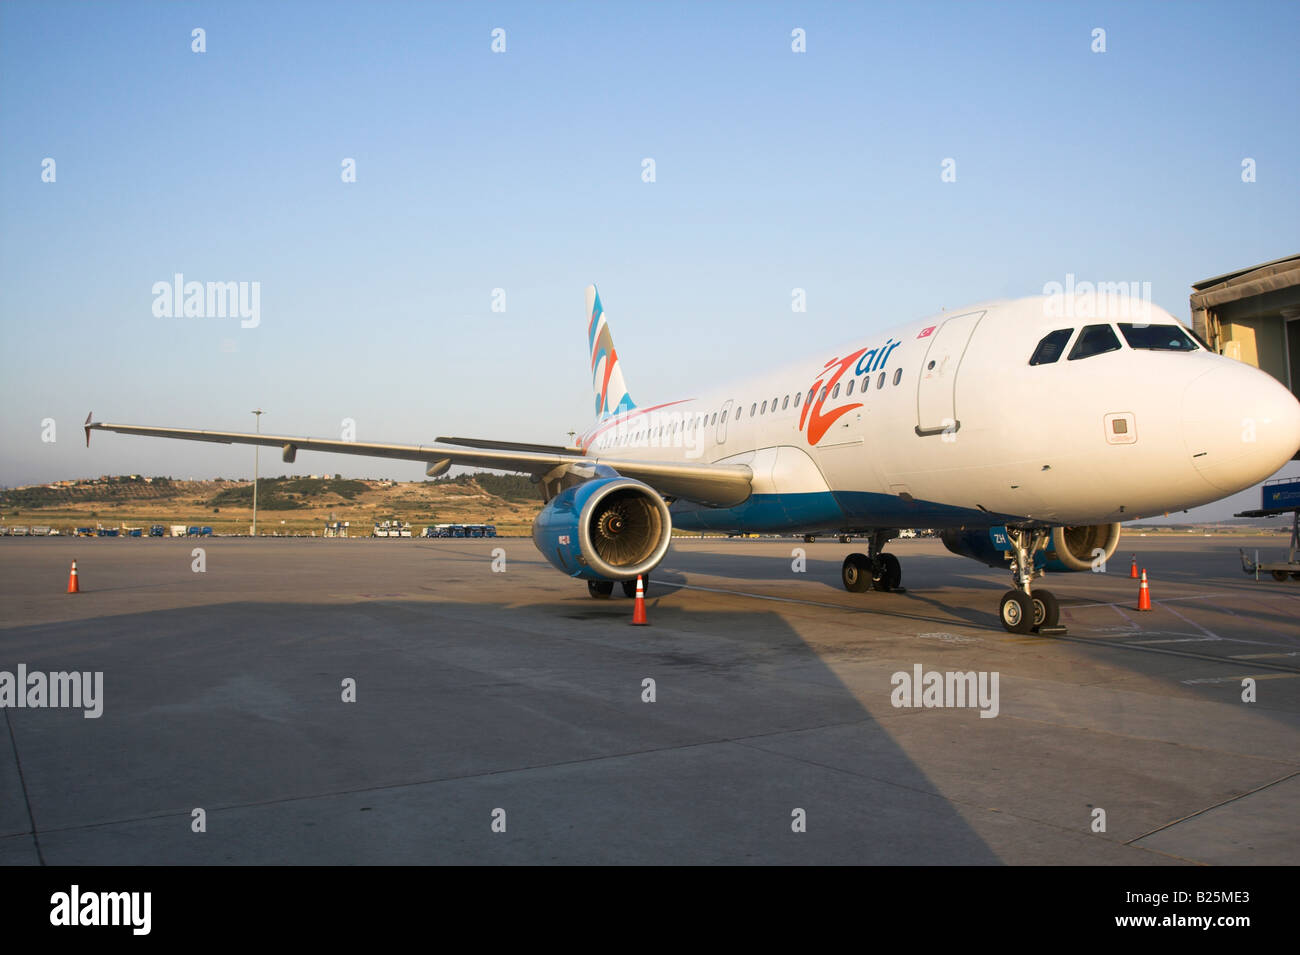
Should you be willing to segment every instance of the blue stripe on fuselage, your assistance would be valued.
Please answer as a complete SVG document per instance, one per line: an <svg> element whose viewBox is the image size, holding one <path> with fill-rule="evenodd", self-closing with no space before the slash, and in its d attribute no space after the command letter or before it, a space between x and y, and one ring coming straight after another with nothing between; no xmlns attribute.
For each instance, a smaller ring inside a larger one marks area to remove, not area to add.
<svg viewBox="0 0 1300 955"><path fill-rule="evenodd" d="M1019 521L1015 516L990 514L977 510L923 501L905 502L896 495L872 492L822 492L754 495L741 505L729 508L711 508L680 500L671 505L674 527L684 530L711 530L745 533L776 532L805 533L817 531L825 532L860 527L936 528L966 526L993 526Z"/></svg>

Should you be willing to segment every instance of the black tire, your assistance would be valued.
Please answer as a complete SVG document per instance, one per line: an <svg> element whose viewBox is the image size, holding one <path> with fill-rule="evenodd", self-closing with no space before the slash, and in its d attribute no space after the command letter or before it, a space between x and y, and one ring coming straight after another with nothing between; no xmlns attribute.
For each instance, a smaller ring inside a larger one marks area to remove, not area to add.
<svg viewBox="0 0 1300 955"><path fill-rule="evenodd" d="M852 543L852 538L848 535L839 535L839 542L843 544Z"/></svg>
<svg viewBox="0 0 1300 955"><path fill-rule="evenodd" d="M815 542L815 535L807 534L809 535L804 535L803 542L810 544Z"/></svg>
<svg viewBox="0 0 1300 955"><path fill-rule="evenodd" d="M1300 581L1300 572L1291 572L1290 575L1291 580L1296 581Z"/></svg>
<svg viewBox="0 0 1300 955"><path fill-rule="evenodd" d="M605 599L610 597L613 591L613 582L607 581L588 580L587 583L589 594L592 598Z"/></svg>
<svg viewBox="0 0 1300 955"><path fill-rule="evenodd" d="M875 565L873 585L874 589L881 592L889 592L896 589L901 582L901 566L895 556L889 553L881 553Z"/></svg>
<svg viewBox="0 0 1300 955"><path fill-rule="evenodd" d="M900 587L902 574L901 565L896 556L891 553L882 553L881 558L883 568L882 579L886 585L885 590L894 591Z"/></svg>
<svg viewBox="0 0 1300 955"><path fill-rule="evenodd" d="M636 594L636 579L622 581L621 586L626 597L635 598ZM650 579L648 575L642 575L644 595L648 597L650 592Z"/></svg>
<svg viewBox="0 0 1300 955"><path fill-rule="evenodd" d="M1288 580L1288 574L1286 571L1274 570L1271 573L1274 580L1281 582Z"/></svg>
<svg viewBox="0 0 1300 955"><path fill-rule="evenodd" d="M1000 602L999 616L1003 626L1010 633L1028 633L1033 625L1033 619L1034 613L1033 602L1029 596L1017 590L1006 591Z"/></svg>
<svg viewBox="0 0 1300 955"><path fill-rule="evenodd" d="M847 591L857 593L865 592L871 589L872 585L871 563L866 556L860 553L852 553L846 557L842 565L842 583Z"/></svg>
<svg viewBox="0 0 1300 955"><path fill-rule="evenodd" d="M1035 631L1042 627L1054 627L1058 625L1060 616L1060 608L1058 600L1050 591L1040 590L1033 592L1031 596L1033 604L1033 627Z"/></svg>

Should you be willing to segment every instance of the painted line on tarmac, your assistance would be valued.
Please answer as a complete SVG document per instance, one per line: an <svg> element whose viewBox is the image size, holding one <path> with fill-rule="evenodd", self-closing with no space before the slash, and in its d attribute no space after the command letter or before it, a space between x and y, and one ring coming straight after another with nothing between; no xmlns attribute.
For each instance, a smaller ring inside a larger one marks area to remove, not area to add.
<svg viewBox="0 0 1300 955"><path fill-rule="evenodd" d="M1180 681L1186 685L1233 683L1238 683L1244 679L1261 680L1292 678L1300 677L1300 673L1272 673L1268 674L1246 674L1234 676L1207 678L1198 678Z"/></svg>
<svg viewBox="0 0 1300 955"><path fill-rule="evenodd" d="M1179 596L1154 600L1152 604L1164 604L1175 601L1211 599L1218 597L1234 596L1233 594L1223 593L1214 594ZM1071 605L1073 609L1089 609L1093 607L1132 608L1132 604L1127 601L1109 603L1083 603Z"/></svg>
<svg viewBox="0 0 1300 955"><path fill-rule="evenodd" d="M1199 630L1206 635L1206 639L1219 640L1223 639L1218 635L1201 625L1191 620L1173 608L1161 604L1168 612L1172 613L1180 619Z"/></svg>
<svg viewBox="0 0 1300 955"><path fill-rule="evenodd" d="M1153 601L1153 607L1166 610L1203 633L1206 640L1226 641L1244 644L1290 649L1294 644L1255 640L1234 636L1221 636L1190 619L1167 604L1173 600L1208 599L1225 594L1212 594L1199 598L1195 597L1169 598L1165 600ZM1086 609L1091 606L1108 607L1112 609L1131 626L1130 634L1140 636L1147 632L1131 617L1121 609L1131 605L1115 603L1077 606L1070 609ZM1123 630L1109 632L1108 636L1123 636ZM1140 643L1146 641L1131 641L1131 643Z"/></svg>
<svg viewBox="0 0 1300 955"><path fill-rule="evenodd" d="M1230 657L1160 646L1149 646L1136 641L1127 641L1121 642L1087 637L1073 636L1066 634L1051 637L1047 639L1071 642L1100 648L1132 651L1175 656L1223 665L1236 666L1241 662ZM1300 668L1278 663L1271 663L1260 660L1253 665L1274 670L1285 671L1289 674L1300 675Z"/></svg>
<svg viewBox="0 0 1300 955"><path fill-rule="evenodd" d="M1151 645L1166 644L1219 641L1221 638L1216 637L1194 636L1178 638L1149 640L1140 640L1130 641L1135 645Z"/></svg>

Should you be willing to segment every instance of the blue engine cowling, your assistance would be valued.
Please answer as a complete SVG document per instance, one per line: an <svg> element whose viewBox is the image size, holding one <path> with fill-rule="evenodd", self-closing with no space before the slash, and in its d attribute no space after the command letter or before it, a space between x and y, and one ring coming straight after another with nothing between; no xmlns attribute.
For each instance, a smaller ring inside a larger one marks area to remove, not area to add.
<svg viewBox="0 0 1300 955"><path fill-rule="evenodd" d="M646 484L628 478L615 477L594 479L564 490L549 502L533 523L533 540L539 551L558 569L570 576L591 580L628 580L649 572L663 560L671 540L671 519L668 508L660 495Z"/></svg>
<svg viewBox="0 0 1300 955"><path fill-rule="evenodd" d="M1052 528L1051 541L1047 549L1035 555L1035 567L1053 572L1073 572L1091 570L1110 559L1118 547L1122 530L1120 523ZM1010 545L1003 526L988 528L958 529L945 530L940 534L945 547L952 553L975 560L995 568L1006 568L1010 560Z"/></svg>

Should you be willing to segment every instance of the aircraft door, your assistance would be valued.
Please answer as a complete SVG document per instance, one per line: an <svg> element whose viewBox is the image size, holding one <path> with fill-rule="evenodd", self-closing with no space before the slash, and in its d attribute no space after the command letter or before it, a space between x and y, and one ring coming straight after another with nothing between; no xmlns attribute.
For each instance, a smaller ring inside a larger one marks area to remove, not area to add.
<svg viewBox="0 0 1300 955"><path fill-rule="evenodd" d="M727 400L723 404L718 416L718 420L716 438L718 444L724 444L726 439L728 419L731 417L731 412L733 404L733 400Z"/></svg>
<svg viewBox="0 0 1300 955"><path fill-rule="evenodd" d="M979 322L986 313L977 311L949 318L932 333L930 344L921 366L918 384L916 434L923 436L954 432L961 426L955 403L955 386L957 374L968 344Z"/></svg>

